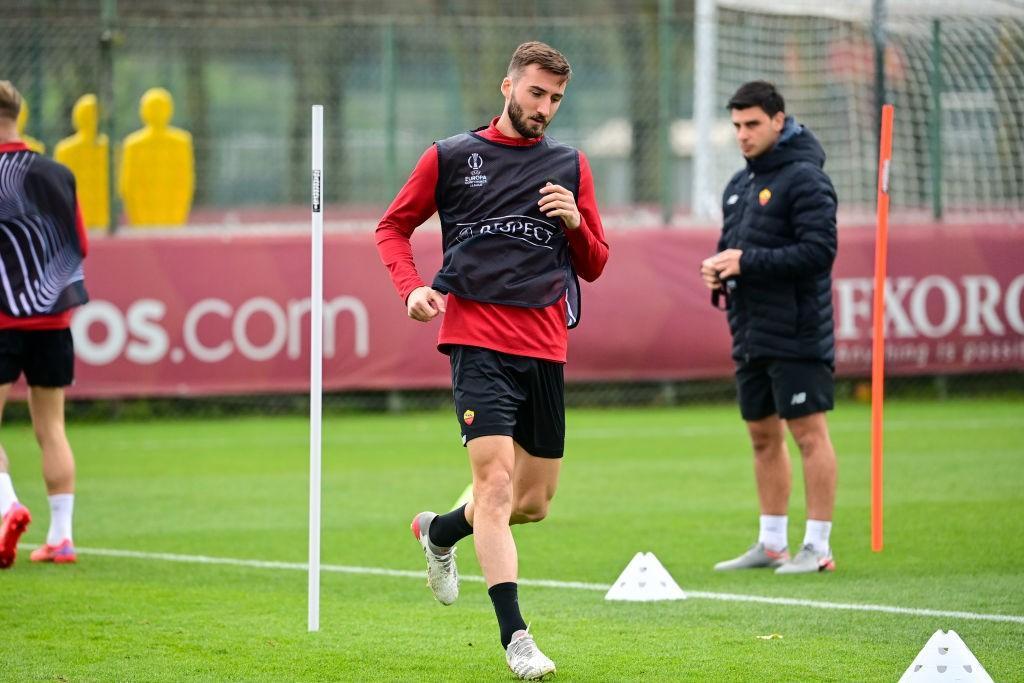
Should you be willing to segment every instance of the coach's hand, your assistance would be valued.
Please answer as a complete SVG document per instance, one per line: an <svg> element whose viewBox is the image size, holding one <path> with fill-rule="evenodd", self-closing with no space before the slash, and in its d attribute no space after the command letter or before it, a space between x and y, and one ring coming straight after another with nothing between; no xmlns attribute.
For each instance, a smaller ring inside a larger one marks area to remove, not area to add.
<svg viewBox="0 0 1024 683"><path fill-rule="evenodd" d="M703 280L705 284L709 289L714 290L721 288L722 284L715 264L715 255L706 259L701 263L700 272Z"/></svg>
<svg viewBox="0 0 1024 683"><path fill-rule="evenodd" d="M428 322L433 319L440 313L444 313L446 309L445 298L441 293L428 286L422 286L413 290L407 298L407 312L409 317L421 322Z"/></svg>
<svg viewBox="0 0 1024 683"><path fill-rule="evenodd" d="M573 195L569 190L559 185L548 182L540 190L542 197L538 202L541 211L549 217L560 217L567 228L572 230L579 229L582 220Z"/></svg>
<svg viewBox="0 0 1024 683"><path fill-rule="evenodd" d="M722 280L739 276L741 274L740 261L743 251L738 249L727 249L712 257L718 278Z"/></svg>

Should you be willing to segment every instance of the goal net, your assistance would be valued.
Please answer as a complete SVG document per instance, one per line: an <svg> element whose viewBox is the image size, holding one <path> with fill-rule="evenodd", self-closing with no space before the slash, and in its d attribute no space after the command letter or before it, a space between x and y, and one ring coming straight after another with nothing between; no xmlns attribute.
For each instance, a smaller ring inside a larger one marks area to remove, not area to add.
<svg viewBox="0 0 1024 683"><path fill-rule="evenodd" d="M711 74L711 85L703 90L703 97L713 97L710 108L714 131L729 123L725 103L740 84L759 78L774 82L786 98L786 109L820 138L828 156L826 167L836 186L842 212L870 214L874 210L878 145L878 95L882 81L886 100L895 106L891 199L893 212L904 220L987 221L1018 221L1024 219L1024 0L888 0L880 14L873 16L871 0L831 3L818 0L777 0L767 3L744 0L715 0L710 20L711 40L703 61L698 45L697 73ZM733 140L705 134L707 181L694 188L695 207L717 205L722 186L743 163ZM877 45L884 45L884 78L878 78L875 58ZM702 92L698 86L695 109L700 111Z"/></svg>

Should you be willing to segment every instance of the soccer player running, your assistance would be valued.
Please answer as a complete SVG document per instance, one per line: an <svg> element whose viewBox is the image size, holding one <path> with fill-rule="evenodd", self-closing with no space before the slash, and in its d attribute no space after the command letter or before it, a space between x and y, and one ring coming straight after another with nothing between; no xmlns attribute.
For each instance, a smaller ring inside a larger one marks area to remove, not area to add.
<svg viewBox="0 0 1024 683"><path fill-rule="evenodd" d="M426 323L442 315L437 348L450 356L456 413L472 471L473 501L446 514L422 512L413 519L412 531L426 554L428 584L441 604L452 604L458 596L455 544L471 533L499 624L501 642L510 668L522 679L537 679L555 671L555 664L539 650L519 610L517 582L517 551L509 525L541 521L546 515L558 482L565 433L563 366L566 360L567 328L575 325L579 312L578 276L592 282L602 273L608 254L588 161L581 152L544 135L559 108L572 72L563 54L541 42L528 42L516 48L500 88L505 100L503 112L484 127L439 141L426 150L375 231L378 249L411 319ZM436 211L442 225L443 264L430 286L424 284L413 261L409 236Z"/></svg>
<svg viewBox="0 0 1024 683"><path fill-rule="evenodd" d="M16 122L22 97L9 81L0 81L0 270L4 284L0 292L0 416L13 383L24 372L28 386L28 400L35 435L42 452L42 469L52 513L46 543L29 556L33 562L73 563L77 560L72 541L75 466L64 423L64 388L73 383L74 355L70 324L72 309L88 300L84 286L82 264L88 243L77 199L73 174L65 167L31 151L18 136ZM10 567L15 559L18 541L32 519L28 509L18 501L11 479L9 459L0 446L0 569Z"/></svg>
<svg viewBox="0 0 1024 683"><path fill-rule="evenodd" d="M824 414L833 407L834 346L831 271L837 247L835 190L823 169L826 154L812 132L785 114L783 97L770 82L754 81L741 86L728 103L739 146L748 164L729 181L723 196L723 227L717 254L701 262L701 275L715 302L727 308L740 409L748 429L754 452L754 470L761 510L759 539L744 555L715 565L716 570L770 567L779 575L831 571L835 568L829 541L836 485L836 459ZM803 461L808 519L802 548L791 560L786 547L791 468L785 437L786 426L799 446Z"/></svg>

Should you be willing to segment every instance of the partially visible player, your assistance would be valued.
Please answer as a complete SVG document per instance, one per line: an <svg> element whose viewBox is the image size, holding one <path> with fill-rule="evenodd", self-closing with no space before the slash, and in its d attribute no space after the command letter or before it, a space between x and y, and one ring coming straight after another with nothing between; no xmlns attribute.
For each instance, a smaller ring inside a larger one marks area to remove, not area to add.
<svg viewBox="0 0 1024 683"><path fill-rule="evenodd" d="M72 538L75 473L74 458L65 432L64 389L73 383L74 355L70 326L72 309L88 301L81 264L87 251L87 238L77 200L73 175L67 168L35 153L19 138L16 125L22 97L9 81L0 81L0 267L5 275L0 295L0 417L13 383L24 373L29 387L29 406L35 435L42 452L42 468L51 510L51 523L45 544L31 553L30 560L38 562L71 563L77 560ZM8 457L0 445L0 569L9 568L15 560L18 541L32 520L28 509L18 501L12 482Z"/></svg>

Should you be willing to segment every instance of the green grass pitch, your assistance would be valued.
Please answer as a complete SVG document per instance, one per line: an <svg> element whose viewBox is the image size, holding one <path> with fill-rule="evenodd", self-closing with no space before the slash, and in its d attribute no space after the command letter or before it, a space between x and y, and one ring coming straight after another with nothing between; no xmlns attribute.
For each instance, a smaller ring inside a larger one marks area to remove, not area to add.
<svg viewBox="0 0 1024 683"><path fill-rule="evenodd" d="M101 549L302 563L307 554L308 422L293 417L70 425L78 466L75 541L83 551L74 567L32 565L23 547L13 568L0 574L0 681L342 680L472 681L510 680L484 585L465 580L459 602L448 608L435 603L421 577L323 572L320 633L307 634L305 571L108 556L86 552ZM734 406L569 411L567 457L550 517L541 524L516 528L521 578L610 584L637 551L653 551L685 590L1024 617L1024 402L977 400L935 403L893 402L886 410L886 548L878 555L869 549L869 412L864 405L844 403L829 417L841 467L833 543L838 569L834 575L779 577L765 571L715 574L712 563L740 552L755 538L757 513L748 443ZM599 590L523 585L520 602L540 645L558 664L558 680L571 681L896 681L936 629L957 631L995 680L1024 680L1024 623L723 601L699 597L670 603L607 603ZM448 509L468 483L468 467L453 414L440 413L330 417L324 424L323 563L422 572L423 556L408 531L409 520L420 509ZM36 518L22 543L42 543L49 517L30 428L17 423L0 431L19 494ZM802 477L795 461L790 547L798 546L804 529ZM469 538L459 548L462 575L480 575Z"/></svg>

